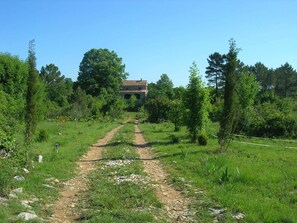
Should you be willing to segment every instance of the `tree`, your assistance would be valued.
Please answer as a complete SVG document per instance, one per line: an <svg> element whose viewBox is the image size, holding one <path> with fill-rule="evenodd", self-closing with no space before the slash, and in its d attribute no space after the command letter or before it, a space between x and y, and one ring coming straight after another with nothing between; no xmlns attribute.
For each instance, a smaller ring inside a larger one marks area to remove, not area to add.
<svg viewBox="0 0 297 223"><path fill-rule="evenodd" d="M260 62L257 62L255 65L248 68L251 74L253 74L256 76L256 80L260 83L262 93L263 92L270 92L274 87L275 81L274 79L272 70L267 68L265 65Z"/></svg>
<svg viewBox="0 0 297 223"><path fill-rule="evenodd" d="M131 111L137 111L138 105L137 99L135 95L133 95L129 98L128 103L128 109Z"/></svg>
<svg viewBox="0 0 297 223"><path fill-rule="evenodd" d="M285 64L275 70L276 83L275 84L275 91L277 95L281 97L285 97L292 96L297 94L297 73L290 64L286 63Z"/></svg>
<svg viewBox="0 0 297 223"><path fill-rule="evenodd" d="M38 113L37 113L38 91L38 72L36 69L36 63L35 48L34 50L35 45L35 41L31 40L29 43L28 58L28 63L29 67L28 74L28 83L27 87L26 106L26 125L25 138L27 146L26 157L28 163L28 159L29 153L28 149L32 142L36 127L37 123L37 117Z"/></svg>
<svg viewBox="0 0 297 223"><path fill-rule="evenodd" d="M216 52L212 54L211 54L207 60L209 65L209 66L206 67L206 77L208 80L208 84L209 86L213 86L215 89L215 101L217 102L221 96L221 94L220 90L224 85L224 75L223 71L224 59L223 55L217 52Z"/></svg>
<svg viewBox="0 0 297 223"><path fill-rule="evenodd" d="M198 67L194 61L189 71L190 72L189 83L186 90L185 94L184 103L187 110L186 116L186 124L189 130L190 137L192 142L194 142L197 140L198 136L204 128L207 121L208 115L208 108L207 108L209 101L208 97L208 93L202 82L201 78L199 75Z"/></svg>
<svg viewBox="0 0 297 223"><path fill-rule="evenodd" d="M251 135L251 131L252 127L255 123L255 116L256 116L254 107L255 99L260 89L259 83L256 80L256 79L255 75L244 72L240 77L238 94L238 98L240 107L240 117L238 122L237 131L242 131Z"/></svg>
<svg viewBox="0 0 297 223"><path fill-rule="evenodd" d="M64 77L59 70L59 68L53 64L48 64L50 65L42 66L39 74L46 87L47 99L53 102L54 102L61 107L62 107L68 104L68 101L69 97L73 92L73 84L71 79L67 78Z"/></svg>
<svg viewBox="0 0 297 223"><path fill-rule="evenodd" d="M0 89L1 89L8 94L9 94L17 99L23 99L26 93L28 72L28 65L17 57L9 54L0 54Z"/></svg>
<svg viewBox="0 0 297 223"><path fill-rule="evenodd" d="M221 149L227 149L230 141L231 135L235 128L236 124L236 117L238 114L238 98L237 94L239 78L239 73L240 63L237 57L239 50L236 46L236 43L234 39L231 39L229 42L230 45L228 54L225 56L226 62L224 69L224 74L226 79L225 81L224 102L223 113L220 122L220 127L218 135L218 141Z"/></svg>
<svg viewBox="0 0 297 223"><path fill-rule="evenodd" d="M161 78L156 82L156 87L158 91L158 93L168 98L169 99L173 99L173 94L174 96L173 89L173 83L171 79L169 78L167 74L163 74L159 77Z"/></svg>
<svg viewBox="0 0 297 223"><path fill-rule="evenodd" d="M157 97L163 97L171 100L174 96L173 83L171 79L169 78L167 74L163 74L159 77L161 78L155 83L149 83L148 86L148 92L147 99L154 99Z"/></svg>
<svg viewBox="0 0 297 223"><path fill-rule="evenodd" d="M93 96L99 96L104 88L108 92L114 95L118 95L122 85L122 81L127 78L127 74L125 71L125 65L122 64L122 58L118 57L116 53L107 49L92 49L85 53L79 67L78 80L78 85L89 94Z"/></svg>
<svg viewBox="0 0 297 223"><path fill-rule="evenodd" d="M170 104L170 108L168 114L169 120L173 123L175 128L174 131L179 131L182 124L183 124L184 116L184 108L183 104L181 100L175 99Z"/></svg>

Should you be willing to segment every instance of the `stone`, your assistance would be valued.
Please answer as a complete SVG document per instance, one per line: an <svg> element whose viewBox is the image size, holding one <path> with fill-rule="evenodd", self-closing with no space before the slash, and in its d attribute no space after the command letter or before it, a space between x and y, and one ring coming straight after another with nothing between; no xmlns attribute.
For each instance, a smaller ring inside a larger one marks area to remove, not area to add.
<svg viewBox="0 0 297 223"><path fill-rule="evenodd" d="M25 168L23 168L23 170L27 175L29 172L29 170Z"/></svg>
<svg viewBox="0 0 297 223"><path fill-rule="evenodd" d="M6 151L3 149L1 149L0 152L0 156L2 156L4 158L8 155Z"/></svg>
<svg viewBox="0 0 297 223"><path fill-rule="evenodd" d="M233 218L239 221L244 219L245 215L243 213L239 213L237 214L232 216Z"/></svg>
<svg viewBox="0 0 297 223"><path fill-rule="evenodd" d="M0 197L0 204L3 204L7 202L9 200L3 197Z"/></svg>
<svg viewBox="0 0 297 223"><path fill-rule="evenodd" d="M43 156L42 155L38 155L37 158L37 162L41 163L43 159Z"/></svg>
<svg viewBox="0 0 297 223"><path fill-rule="evenodd" d="M24 181L26 179L22 176L18 176L18 175L13 178L17 181Z"/></svg>
<svg viewBox="0 0 297 223"><path fill-rule="evenodd" d="M37 215L33 213L23 212L21 213L16 217L22 219L28 221L26 220L31 220L37 218Z"/></svg>
<svg viewBox="0 0 297 223"><path fill-rule="evenodd" d="M10 193L15 194L19 193L23 193L23 188L19 187L21 188L17 188L15 189L10 191Z"/></svg>
<svg viewBox="0 0 297 223"><path fill-rule="evenodd" d="M12 193L11 193L7 196L9 196L9 198L17 199L18 197L16 194Z"/></svg>
<svg viewBox="0 0 297 223"><path fill-rule="evenodd" d="M224 215L224 214L226 211L226 209L216 208L209 208L209 210L213 216L220 216Z"/></svg>

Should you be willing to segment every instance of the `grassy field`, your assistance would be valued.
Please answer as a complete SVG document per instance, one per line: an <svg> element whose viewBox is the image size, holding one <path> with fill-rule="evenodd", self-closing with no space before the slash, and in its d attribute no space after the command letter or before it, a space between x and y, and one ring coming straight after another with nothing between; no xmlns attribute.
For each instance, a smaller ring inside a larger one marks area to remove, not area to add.
<svg viewBox="0 0 297 223"><path fill-rule="evenodd" d="M5 160L0 160L1 167L5 167L0 175L7 179L11 179L16 175L24 176L26 180L19 182L14 180L10 180L6 194L7 197L10 190L16 188L23 188L23 193L18 194L18 198L12 198L7 202L0 206L0 222L23 222L15 217L17 214L24 211L28 211L28 208L21 204L21 201L29 202L38 216L42 218L51 214L51 204L57 199L58 193L58 189L62 183L73 176L76 166L75 162L97 139L101 138L114 127L119 125L120 121L110 122L98 122L94 121L84 122L71 122L47 121L38 124L37 135L42 128L48 135L48 140L43 142L34 142L32 147L31 156L35 157L38 155L43 155L43 162L39 163L35 161L33 165L35 167L29 169L30 173L26 174L21 168L14 168L14 172L11 173L9 165L13 166L15 163L9 163ZM58 151L55 148L54 144L59 144ZM35 220L30 222L40 222L39 220Z"/></svg>
<svg viewBox="0 0 297 223"><path fill-rule="evenodd" d="M221 209L225 209L224 214L218 217L220 222L237 222L233 217L242 212L245 216L242 222L281 222L285 223L293 222L297 222L297 142L289 142L255 139L238 139L230 144L230 148L226 151L220 151L215 136L218 125L212 124L208 127L209 139L207 146L199 146L195 144L191 144L187 138L187 134L184 128L179 132L173 132L174 127L171 123L155 124L144 124L140 125L145 137L151 144L156 157L158 157L164 165L171 177L171 181L176 187L185 192L188 196L192 197L194 202L193 207L197 211L196 216L197 222L212 222L214 217L208 208ZM172 134L180 138L180 142L176 143L172 143Z"/></svg>
<svg viewBox="0 0 297 223"><path fill-rule="evenodd" d="M141 164L141 160L138 160L138 155L133 144L134 136L134 127L132 123L129 123L120 130L112 141L104 150L102 159L98 162L96 170L90 175L90 188L86 195L82 198L82 205L81 210L87 210L83 213L81 222L86 222L122 223L156 222L157 223L166 222L161 204L157 199L151 186L151 181L143 171Z"/></svg>

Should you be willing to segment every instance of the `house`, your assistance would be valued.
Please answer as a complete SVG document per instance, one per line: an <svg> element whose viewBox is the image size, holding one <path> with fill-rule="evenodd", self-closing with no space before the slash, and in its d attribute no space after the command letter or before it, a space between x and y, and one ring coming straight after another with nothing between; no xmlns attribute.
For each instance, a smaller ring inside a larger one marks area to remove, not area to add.
<svg viewBox="0 0 297 223"><path fill-rule="evenodd" d="M134 95L135 95L137 99L137 101L139 105L143 105L145 101L145 98L148 92L147 87L147 81L145 80L124 80L122 86L122 91L121 89L120 94L125 100L129 100L133 94Z"/></svg>

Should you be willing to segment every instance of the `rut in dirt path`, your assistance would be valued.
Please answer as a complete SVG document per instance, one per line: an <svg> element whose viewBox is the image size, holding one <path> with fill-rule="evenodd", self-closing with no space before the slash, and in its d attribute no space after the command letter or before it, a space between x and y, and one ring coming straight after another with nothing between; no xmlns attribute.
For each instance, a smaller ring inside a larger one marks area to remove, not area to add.
<svg viewBox="0 0 297 223"><path fill-rule="evenodd" d="M80 217L80 213L77 212L76 206L78 203L78 195L83 192L88 190L87 185L87 176L94 168L94 160L101 158L102 149L105 145L109 143L109 142L118 130L124 126L122 124L105 135L105 137L101 139L96 143L91 146L89 151L83 156L81 158L77 163L78 167L76 173L76 177L64 183L64 187L60 190L59 195L59 199L55 205L54 204L53 213L50 219L50 222L55 223L71 223L76 221Z"/></svg>
<svg viewBox="0 0 297 223"><path fill-rule="evenodd" d="M168 215L172 221L180 223L185 222L192 222L192 215L187 207L190 203L190 199L186 198L178 191L173 188L167 181L167 174L162 168L159 160L154 159L150 152L150 147L146 143L136 121L135 126L135 143L137 148L138 153L141 159L143 159L143 164L145 172L149 175L156 184L155 191L156 189L156 194L160 201L163 203Z"/></svg>

